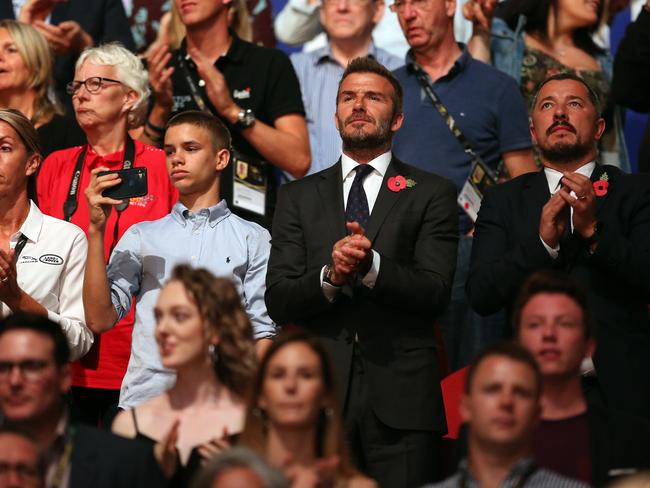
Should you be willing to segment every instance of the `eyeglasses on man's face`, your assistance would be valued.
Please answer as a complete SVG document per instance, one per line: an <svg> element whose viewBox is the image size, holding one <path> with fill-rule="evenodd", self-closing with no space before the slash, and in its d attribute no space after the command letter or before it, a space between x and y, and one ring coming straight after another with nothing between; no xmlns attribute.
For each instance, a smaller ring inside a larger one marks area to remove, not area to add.
<svg viewBox="0 0 650 488"><path fill-rule="evenodd" d="M0 381L6 381L10 376L15 368L17 368L24 379L28 381L35 381L41 378L43 372L49 365L51 361L39 359L28 359L26 360L13 362L9 361L0 361Z"/></svg>
<svg viewBox="0 0 650 488"><path fill-rule="evenodd" d="M421 11L428 11L431 7L431 0L397 0L389 6L390 10L395 13L402 14L408 4L410 4L411 8Z"/></svg>
<svg viewBox="0 0 650 488"><path fill-rule="evenodd" d="M331 8L337 6L342 2L344 2L349 5L352 6L366 7L376 0L322 0L323 7L327 8Z"/></svg>
<svg viewBox="0 0 650 488"><path fill-rule="evenodd" d="M77 93L81 87L83 85L89 93L97 93L107 84L113 83L122 84L119 80L96 76L94 77L90 77L85 80L81 81L76 80L69 82L66 86L66 90L69 95L73 95Z"/></svg>

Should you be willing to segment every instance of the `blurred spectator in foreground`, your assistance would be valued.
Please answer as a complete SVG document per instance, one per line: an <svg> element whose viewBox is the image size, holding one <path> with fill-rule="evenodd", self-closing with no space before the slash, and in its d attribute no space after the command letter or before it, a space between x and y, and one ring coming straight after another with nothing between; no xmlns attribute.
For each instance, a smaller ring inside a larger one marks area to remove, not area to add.
<svg viewBox="0 0 650 488"><path fill-rule="evenodd" d="M272 465L282 469L291 482L291 486L345 486L349 488L372 488L378 486L371 480L363 476L352 466L348 457L336 395L330 360L324 347L317 339L305 333L298 331L280 336L271 345L262 359L257 375L253 384L245 428L239 443L256 451Z"/></svg>
<svg viewBox="0 0 650 488"><path fill-rule="evenodd" d="M546 271L532 274L520 291L513 313L513 321L518 342L533 355L539 366L543 379L541 399L541 420L534 437L533 448L534 456L539 465L596 487L604 486L612 479L623 474L650 467L647 445L650 434L650 425L647 421L612 410L583 393L580 373L583 360L592 356L596 346L593 333L594 322L589 312L586 294L569 275L559 272Z"/></svg>
<svg viewBox="0 0 650 488"><path fill-rule="evenodd" d="M131 167L145 167L147 172L148 195L130 199L126 208L109 214L106 234L103 243L107 258L120 238L134 223L156 219L168 214L178 196L170 181L165 166L164 151L131 139L128 130L141 124L146 110L149 92L146 72L138 58L119 44L107 44L84 52L79 59L74 80L68 86L77 119L87 138L86 144L52 153L44 162L37 179L38 201L44 213L70 221L87 232L89 224L89 209L83 194L90 181L92 170L99 167L115 170ZM82 361L74 364L72 372L74 404L83 420L93 425L101 424L108 428L116 411L119 389L126 370L130 352L133 321L133 310L112 331L97 338L95 346Z"/></svg>
<svg viewBox="0 0 650 488"><path fill-rule="evenodd" d="M0 60L0 67L2 74L0 81L0 108L12 108L20 111L36 126L41 144L41 155L44 159L53 151L77 145L83 144L85 137L74 118L69 115L64 115L65 111L54 92L52 72L53 64L50 48L42 34L32 26L12 20L0 20L0 49L2 53Z"/></svg>
<svg viewBox="0 0 650 488"><path fill-rule="evenodd" d="M520 346L510 343L502 343L490 347L483 351L468 370L465 389L460 408L462 419L468 424L468 457L460 462L458 472L447 479L428 488L481 488L513 486L519 488L589 488L586 484L557 474L538 466L532 457L532 442L539 415L542 380L539 369L532 356Z"/></svg>
<svg viewBox="0 0 650 488"><path fill-rule="evenodd" d="M20 429L3 426L0 430L0 488L43 488L45 484L45 462L34 439L24 431Z"/></svg>
<svg viewBox="0 0 650 488"><path fill-rule="evenodd" d="M290 56L300 82L308 125L312 162L309 172L311 174L332 166L340 156L342 144L341 138L336 127L333 123L339 81L350 60L358 57L371 56L391 71L404 64L402 60L375 46L372 36L374 27L383 14L385 7L383 0L325 0L320 10L321 23L328 36L327 46L310 52L296 53Z"/></svg>
<svg viewBox="0 0 650 488"><path fill-rule="evenodd" d="M650 106L650 46L650 0L647 0L636 20L629 25L617 51L614 63L613 95L616 102L639 112L650 112ZM638 167L640 172L650 173L650 120L646 126L640 150Z"/></svg>
<svg viewBox="0 0 650 488"><path fill-rule="evenodd" d="M155 336L163 367L176 371L176 382L166 393L119 413L113 424L113 432L127 437L142 439L158 445L157 457L164 471L173 475L169 487L187 488L205 460L229 446L230 438L243 430L245 409L244 396L253 380L256 364L252 328L235 287L229 280L215 277L205 269L193 269L186 265L179 265L173 271L170 279L160 292L154 311L156 323Z"/></svg>
<svg viewBox="0 0 650 488"><path fill-rule="evenodd" d="M59 325L42 316L22 313L0 320L0 411L7 425L23 429L33 437L44 455L46 464L46 486L74 488L133 488L145 486L155 488L164 486L163 477L154 458L151 446L140 442L124 439L110 433L72 422L63 397L68 393L71 382L69 363L69 347Z"/></svg>
<svg viewBox="0 0 650 488"><path fill-rule="evenodd" d="M219 454L205 466L191 487L192 488L290 488L288 481L279 470L270 466L256 453L248 449L237 447Z"/></svg>

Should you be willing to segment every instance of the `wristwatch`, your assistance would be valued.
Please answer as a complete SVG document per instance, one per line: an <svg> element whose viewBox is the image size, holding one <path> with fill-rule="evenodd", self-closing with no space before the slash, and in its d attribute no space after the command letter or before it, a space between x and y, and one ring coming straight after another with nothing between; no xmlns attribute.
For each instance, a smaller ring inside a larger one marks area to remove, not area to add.
<svg viewBox="0 0 650 488"><path fill-rule="evenodd" d="M328 284L334 286L338 286L340 285L335 285L332 281L332 276L334 272L334 268L331 264L327 264L324 269L323 277L323 281Z"/></svg>
<svg viewBox="0 0 650 488"><path fill-rule="evenodd" d="M255 115L251 109L241 109L238 114L237 119L235 126L238 128L243 129L252 127L256 121Z"/></svg>

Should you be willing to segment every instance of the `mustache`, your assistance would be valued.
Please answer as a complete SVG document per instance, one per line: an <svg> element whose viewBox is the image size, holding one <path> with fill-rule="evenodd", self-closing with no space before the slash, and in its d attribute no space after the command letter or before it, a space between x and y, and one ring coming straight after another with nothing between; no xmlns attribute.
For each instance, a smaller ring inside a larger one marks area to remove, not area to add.
<svg viewBox="0 0 650 488"><path fill-rule="evenodd" d="M577 132L574 126L567 122L567 121L560 120L555 122L547 129L546 134L549 135L552 133L554 129L561 126L566 128L575 134Z"/></svg>
<svg viewBox="0 0 650 488"><path fill-rule="evenodd" d="M353 112L350 116L345 119L345 124L347 125L354 121L362 120L367 122L374 123L375 119L372 117L362 112Z"/></svg>

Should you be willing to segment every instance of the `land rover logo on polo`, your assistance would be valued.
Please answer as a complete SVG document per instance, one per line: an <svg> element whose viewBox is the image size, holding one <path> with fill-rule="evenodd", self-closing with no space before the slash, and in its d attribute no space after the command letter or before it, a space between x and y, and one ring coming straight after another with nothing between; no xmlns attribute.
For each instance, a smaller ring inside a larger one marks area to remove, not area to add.
<svg viewBox="0 0 650 488"><path fill-rule="evenodd" d="M57 255L53 254L45 254L45 255L40 256L39 261L46 264L55 265L62 265L63 263L63 259Z"/></svg>

